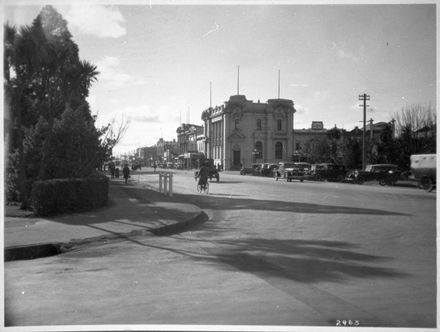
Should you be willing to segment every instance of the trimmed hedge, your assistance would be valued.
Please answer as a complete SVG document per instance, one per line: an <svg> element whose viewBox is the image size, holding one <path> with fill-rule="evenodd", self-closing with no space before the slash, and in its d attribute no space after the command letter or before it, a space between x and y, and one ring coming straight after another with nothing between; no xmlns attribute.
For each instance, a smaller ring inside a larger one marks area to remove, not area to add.
<svg viewBox="0 0 440 332"><path fill-rule="evenodd" d="M99 177L64 179L53 179L42 181L35 181L32 188L32 204L35 214L41 216L46 216L63 213L87 211L99 207L107 205L109 188L109 179L103 175Z"/></svg>

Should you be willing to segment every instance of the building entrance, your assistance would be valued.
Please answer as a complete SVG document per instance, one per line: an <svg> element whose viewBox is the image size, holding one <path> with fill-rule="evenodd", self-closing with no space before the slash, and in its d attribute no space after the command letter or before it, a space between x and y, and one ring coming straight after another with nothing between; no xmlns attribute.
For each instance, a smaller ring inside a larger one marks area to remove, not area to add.
<svg viewBox="0 0 440 332"><path fill-rule="evenodd" d="M240 167L240 161L241 159L240 150L234 150L233 153L233 166L232 164L233 169L239 169Z"/></svg>

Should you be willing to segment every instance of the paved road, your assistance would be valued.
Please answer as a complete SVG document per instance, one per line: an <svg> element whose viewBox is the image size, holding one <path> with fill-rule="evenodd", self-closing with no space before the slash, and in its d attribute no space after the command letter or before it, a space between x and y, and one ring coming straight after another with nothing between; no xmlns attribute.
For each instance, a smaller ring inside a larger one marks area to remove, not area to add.
<svg viewBox="0 0 440 332"><path fill-rule="evenodd" d="M59 256L31 261L6 263L6 297L11 319L24 325L57 324L209 324L334 326L341 320L349 320L362 326L407 327L434 327L436 314L436 222L435 217L436 195L413 188L389 187L312 182L276 182L271 179L221 173L221 183L211 183L209 195L195 193L195 180L190 172L176 172L174 176L175 195L186 202L197 204L209 213L211 220L198 229L168 237L133 238L129 241L115 241L80 247L74 251ZM137 190L157 186L157 176L133 173L132 180L138 183ZM22 312L13 311L17 307L30 309Z"/></svg>

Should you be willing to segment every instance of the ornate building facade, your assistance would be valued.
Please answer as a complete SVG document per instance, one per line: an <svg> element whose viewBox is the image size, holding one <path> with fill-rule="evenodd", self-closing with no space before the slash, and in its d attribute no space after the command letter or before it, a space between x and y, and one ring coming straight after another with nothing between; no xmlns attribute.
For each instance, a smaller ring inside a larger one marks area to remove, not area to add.
<svg viewBox="0 0 440 332"><path fill-rule="evenodd" d="M241 166L248 167L253 163L275 162L291 160L293 152L293 119L295 111L293 100L283 99L270 99L265 103L255 102L246 99L245 95L234 95L224 105L213 108L209 108L202 113L202 119L204 123L205 149L204 153L207 158L213 159L216 166L228 170L238 170Z"/></svg>

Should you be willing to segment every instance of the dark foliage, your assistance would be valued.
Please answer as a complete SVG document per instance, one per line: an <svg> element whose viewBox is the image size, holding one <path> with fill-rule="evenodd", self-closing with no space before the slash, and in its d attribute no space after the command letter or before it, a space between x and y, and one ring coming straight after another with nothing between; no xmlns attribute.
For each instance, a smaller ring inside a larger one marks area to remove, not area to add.
<svg viewBox="0 0 440 332"><path fill-rule="evenodd" d="M109 181L107 177L103 176L75 179L55 179L33 182L31 199L33 208L36 215L43 216L48 216L63 213L85 211L95 208L105 206L108 199Z"/></svg>

